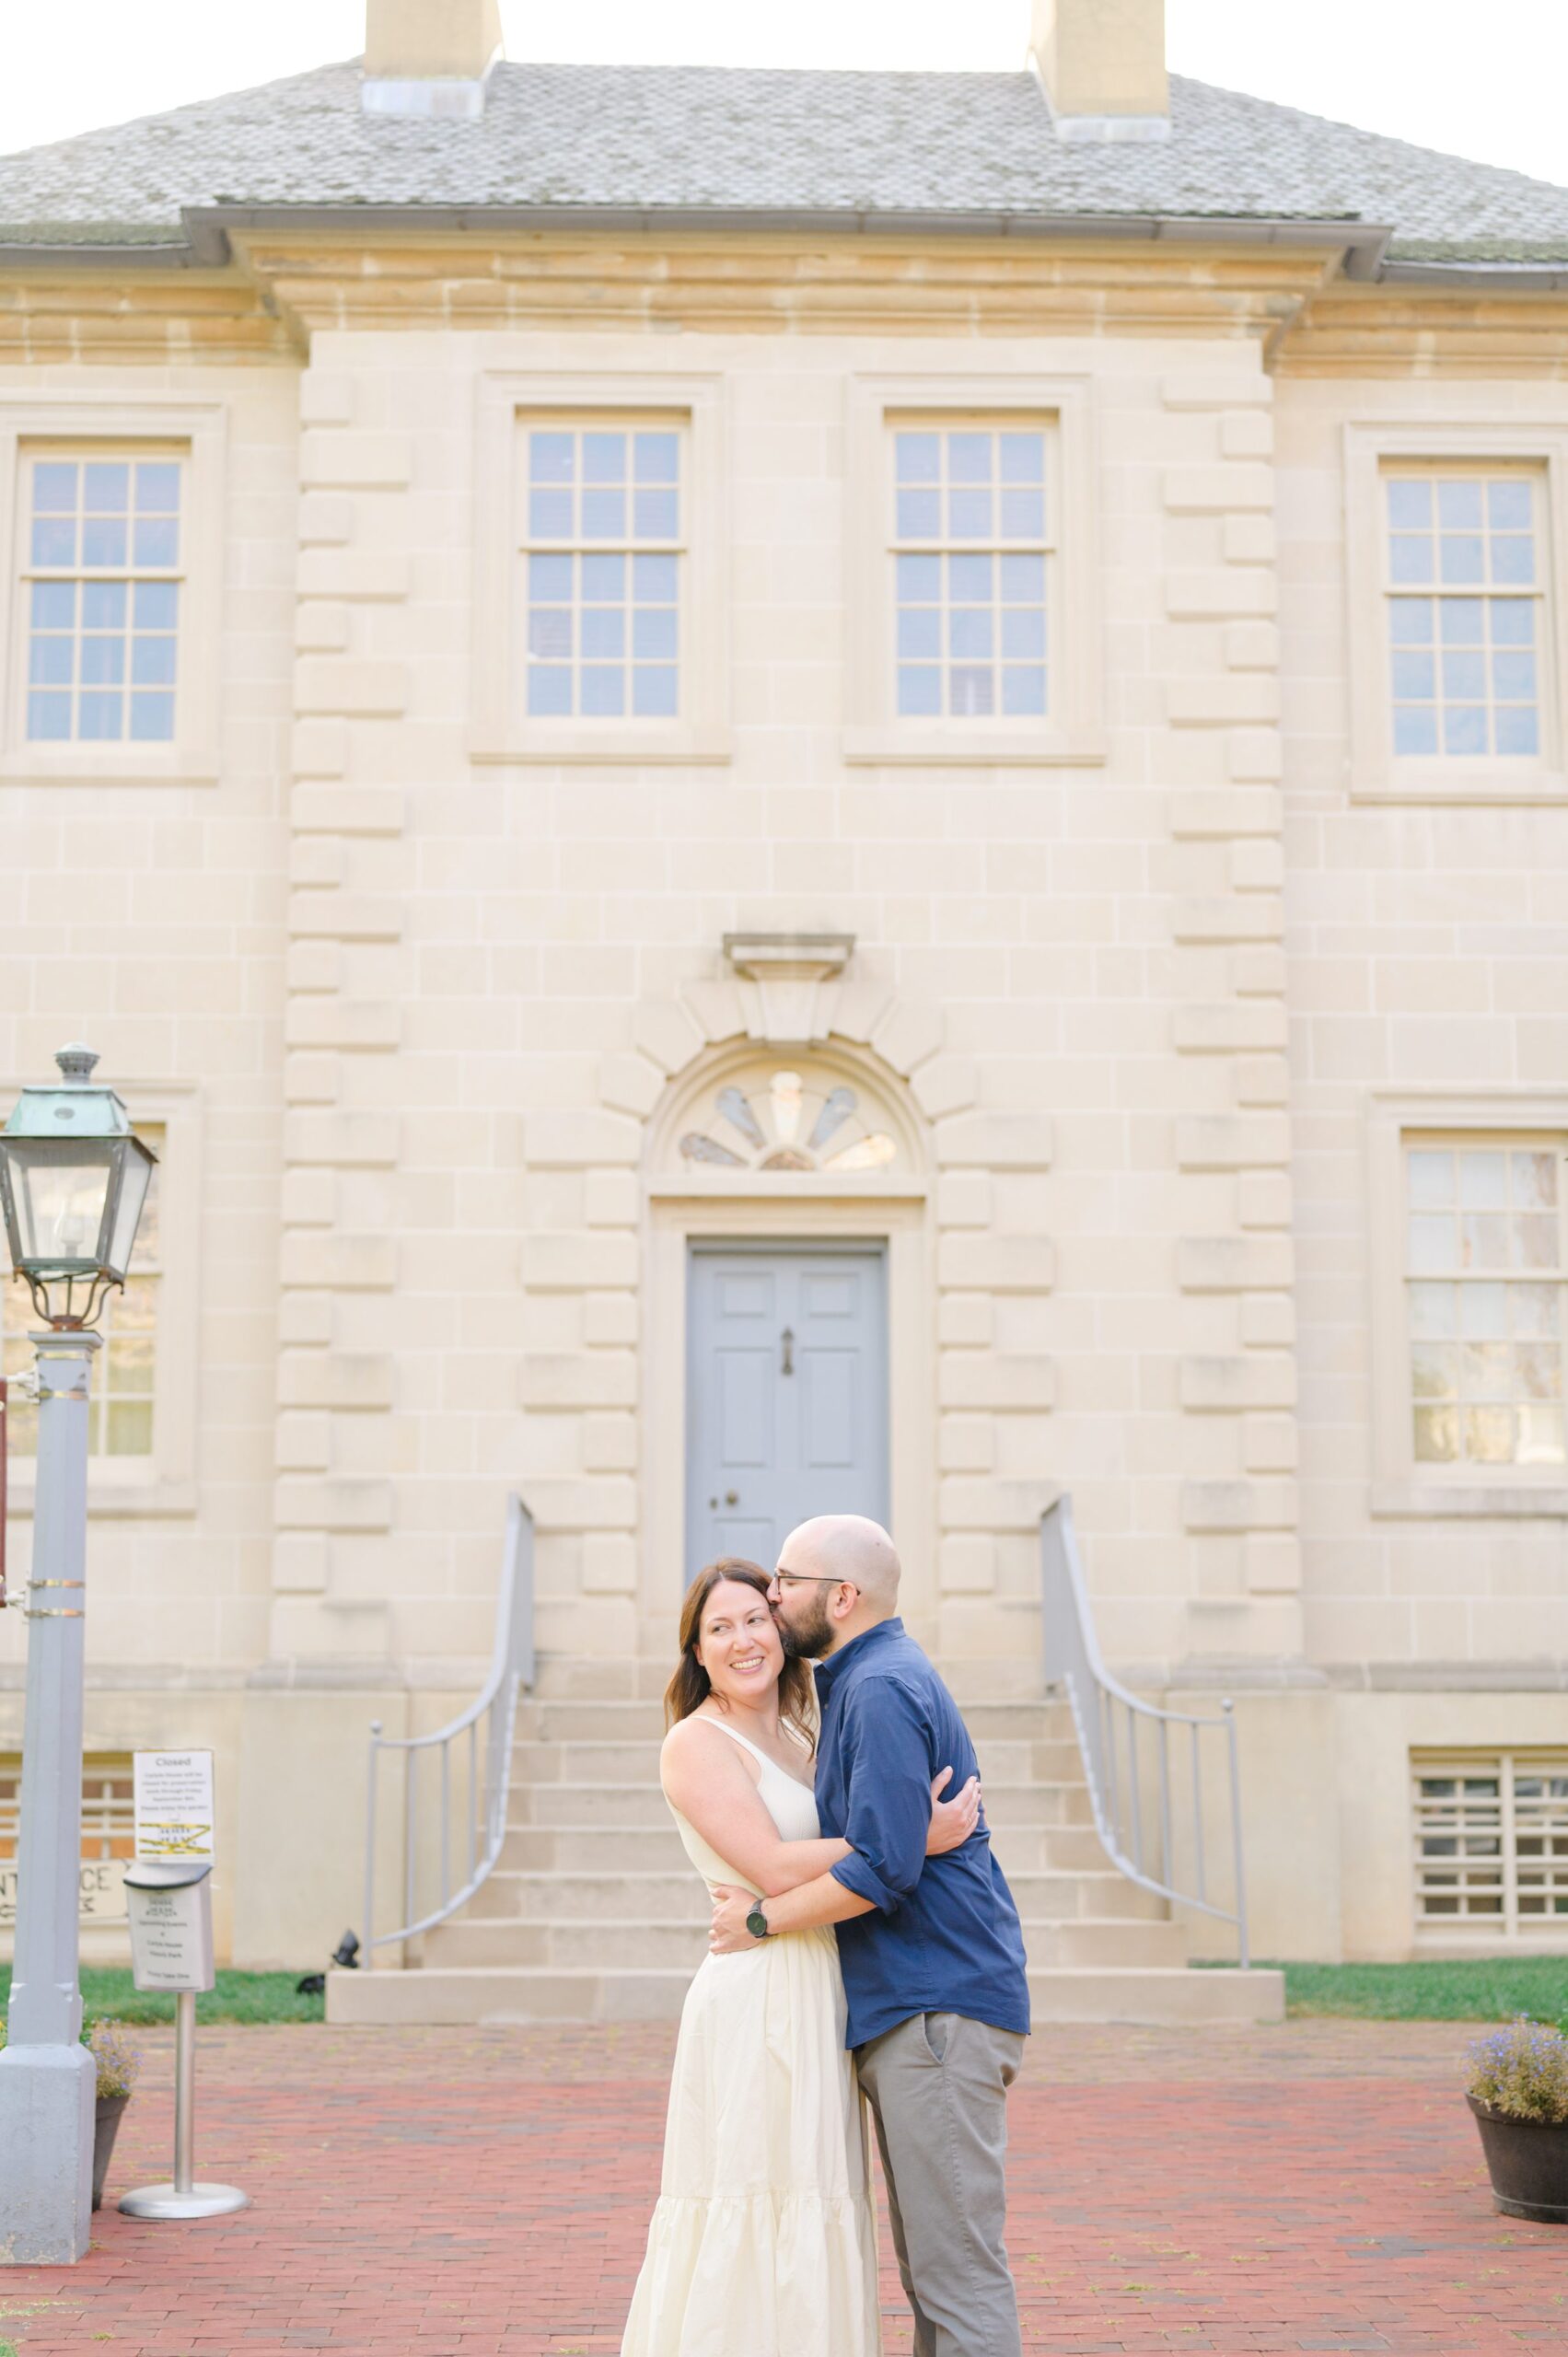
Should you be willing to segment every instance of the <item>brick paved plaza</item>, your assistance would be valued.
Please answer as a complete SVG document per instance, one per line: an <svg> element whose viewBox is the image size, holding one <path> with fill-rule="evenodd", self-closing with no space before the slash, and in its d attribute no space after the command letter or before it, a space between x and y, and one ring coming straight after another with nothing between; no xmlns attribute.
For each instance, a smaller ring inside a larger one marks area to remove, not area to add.
<svg viewBox="0 0 1568 2357"><path fill-rule="evenodd" d="M0 2278L0 2337L25 2357L79 2357L101 2343L116 2357L265 2357L288 2351L417 2351L428 2357L580 2357L616 2350L656 2180L670 2032L643 2026L393 2032L216 2028L203 2037L199 2169L249 2189L255 2206L238 2218L188 2227L135 2225L105 2204L90 2257L77 2270L16 2270ZM1212 2351L1225 2357L1279 2351L1496 2352L1562 2347L1568 2335L1568 2233L1504 2221L1493 2211L1455 2070L1467 2033L1455 2026L1305 2022L1268 2030L1055 2029L1034 2038L1028 2081L1014 2099L1013 2249L1024 2300L1026 2349L1037 2352ZM109 2196L168 2172L168 2036L146 2032L147 2072L122 2131ZM910 2344L891 2264L884 2280L889 2357Z"/></svg>

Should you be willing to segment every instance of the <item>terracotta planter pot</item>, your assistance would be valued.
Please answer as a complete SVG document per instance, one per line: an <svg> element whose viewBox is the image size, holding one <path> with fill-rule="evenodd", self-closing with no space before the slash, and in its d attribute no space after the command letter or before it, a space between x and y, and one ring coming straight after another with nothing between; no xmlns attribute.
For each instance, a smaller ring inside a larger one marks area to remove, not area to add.
<svg viewBox="0 0 1568 2357"><path fill-rule="evenodd" d="M93 2171L92 2209L97 2212L101 2206L105 2183L122 2116L130 2099L129 2095L97 2097Z"/></svg>
<svg viewBox="0 0 1568 2357"><path fill-rule="evenodd" d="M1467 2098L1476 2119L1497 2208L1502 2213L1533 2222L1568 2224L1568 2124L1543 2123L1501 2113L1470 2097Z"/></svg>

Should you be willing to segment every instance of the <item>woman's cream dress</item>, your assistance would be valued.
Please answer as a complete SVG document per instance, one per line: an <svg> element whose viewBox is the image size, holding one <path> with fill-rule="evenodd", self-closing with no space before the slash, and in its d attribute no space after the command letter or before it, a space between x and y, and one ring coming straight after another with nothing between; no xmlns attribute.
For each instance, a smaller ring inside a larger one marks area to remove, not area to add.
<svg viewBox="0 0 1568 2357"><path fill-rule="evenodd" d="M738 1955L705 1958L685 1999L672 2079L659 2197L623 2340L621 2357L875 2357L880 2347L876 2226L857 2082L843 2043L845 2005L834 1933L824 1928L777 1936ZM785 1840L819 1839L819 1817L810 1793L747 1738L714 1720L761 1762L760 1794ZM715 1854L671 1804L686 1852L707 1883L754 1887Z"/></svg>

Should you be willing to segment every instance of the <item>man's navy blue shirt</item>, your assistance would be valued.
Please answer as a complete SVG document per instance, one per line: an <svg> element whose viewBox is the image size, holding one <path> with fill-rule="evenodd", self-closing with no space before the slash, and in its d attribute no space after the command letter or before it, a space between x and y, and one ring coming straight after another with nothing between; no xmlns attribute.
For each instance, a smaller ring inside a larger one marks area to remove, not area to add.
<svg viewBox="0 0 1568 2357"><path fill-rule="evenodd" d="M966 1843L943 1856L926 1857L933 1778L952 1766L949 1797L978 1770L975 1750L954 1701L929 1659L895 1617L862 1633L817 1666L817 1687L822 1713L815 1787L822 1834L848 1840L853 1850L830 1870L846 1887L871 1901L874 1910L836 1926L848 2006L847 2046L856 2048L918 2014L950 2011L1006 2030L1028 2033L1029 2015L1025 1955L1017 1911L982 1821Z"/></svg>

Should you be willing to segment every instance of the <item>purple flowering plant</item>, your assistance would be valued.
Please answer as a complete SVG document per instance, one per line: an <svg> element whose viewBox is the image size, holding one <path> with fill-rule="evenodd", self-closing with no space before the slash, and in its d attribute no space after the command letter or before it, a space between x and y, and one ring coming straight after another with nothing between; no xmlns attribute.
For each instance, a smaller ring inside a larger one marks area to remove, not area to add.
<svg viewBox="0 0 1568 2357"><path fill-rule="evenodd" d="M96 2093L99 2099L131 2096L141 2068L141 2051L129 2041L126 2024L110 2017L101 2017L82 2032L81 2042L93 2055L97 2072ZM0 2018L0 2047L6 2041L6 2022ZM4 2344L0 2342L0 2357L4 2357Z"/></svg>
<svg viewBox="0 0 1568 2357"><path fill-rule="evenodd" d="M1470 2044L1468 2092L1475 2101L1504 2116L1552 2125L1568 2125L1568 2038L1560 2028L1519 2015L1509 2025Z"/></svg>
<svg viewBox="0 0 1568 2357"><path fill-rule="evenodd" d="M133 2092L141 2066L141 2050L130 2043L123 2022L104 2016L94 2022L83 2041L93 2054L97 2067L97 2093L99 2099L129 2096Z"/></svg>

